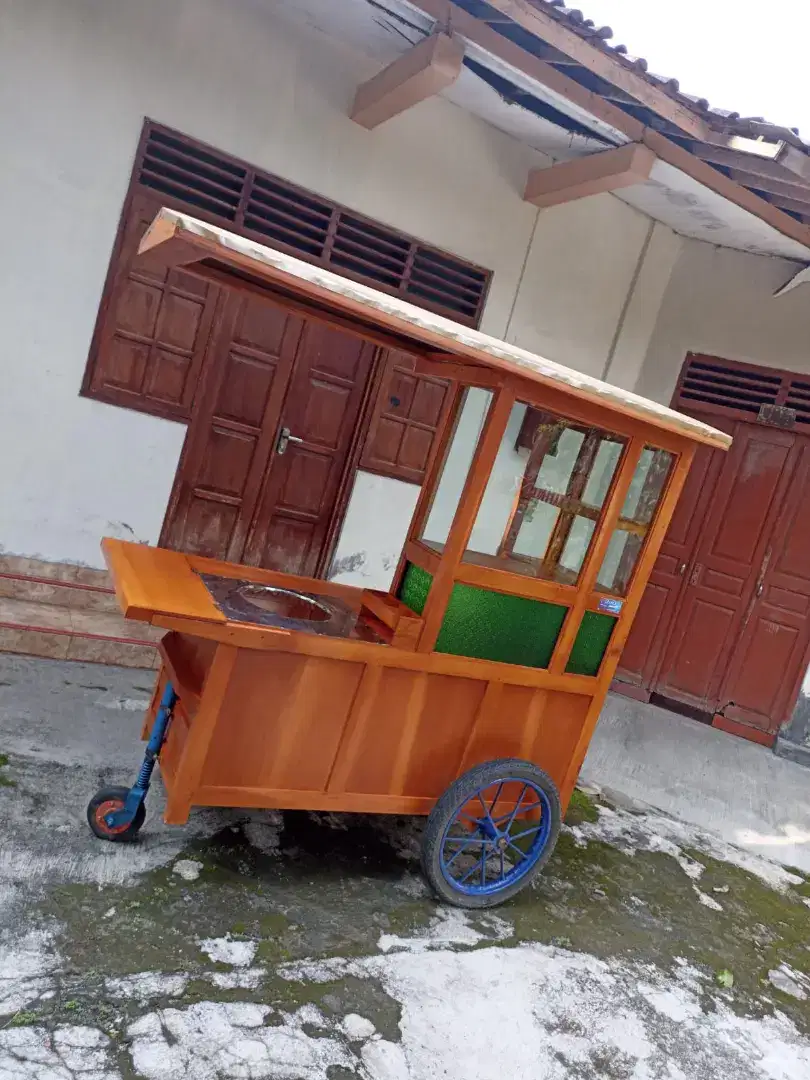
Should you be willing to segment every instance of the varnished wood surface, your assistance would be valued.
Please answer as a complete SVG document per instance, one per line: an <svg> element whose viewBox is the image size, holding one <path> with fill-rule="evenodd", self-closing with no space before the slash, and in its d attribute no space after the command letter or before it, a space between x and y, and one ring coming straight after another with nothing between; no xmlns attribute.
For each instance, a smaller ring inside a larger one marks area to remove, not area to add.
<svg viewBox="0 0 810 1080"><path fill-rule="evenodd" d="M505 568L501 569L462 561L457 569L456 580L479 588L531 598L551 603L570 605L577 594L577 588L528 574L519 574L511 572ZM497 557L493 557L493 562L497 561Z"/></svg>
<svg viewBox="0 0 810 1080"><path fill-rule="evenodd" d="M186 820L193 799L194 792L199 785L199 778L220 719L223 715L223 701L232 682L232 676L239 651L231 646L221 645L215 651L206 675L202 693L188 735L178 756L176 769L171 783L168 787L165 819L167 823Z"/></svg>
<svg viewBox="0 0 810 1080"><path fill-rule="evenodd" d="M354 610L360 611L364 590L314 578L300 577L271 570L205 558L163 548L157 548L109 538L102 540L102 549L113 580L117 598L125 617L142 621L154 621L155 617L164 616L223 624L229 622L216 606L199 575L208 574L289 588L322 596L338 599Z"/></svg>
<svg viewBox="0 0 810 1080"><path fill-rule="evenodd" d="M406 544L404 550L405 560L426 570L433 576L439 568L441 557L436 551L429 548L423 543L416 540L409 540Z"/></svg>
<svg viewBox="0 0 810 1080"><path fill-rule="evenodd" d="M644 446L642 439L633 439L627 448L612 483L601 522L596 531L581 569L576 594L556 644L549 668L553 673L561 673L565 671L572 649L580 628L582 617L588 606L588 600L595 588L597 577L619 519L634 473Z"/></svg>
<svg viewBox="0 0 810 1080"><path fill-rule="evenodd" d="M236 805L425 814L455 777L478 762L515 755L534 762L549 773L567 804L608 688L622 644L687 471L691 448L685 447L640 560L639 570L597 678L564 674L564 670L545 670L234 623L153 613L153 622L173 631L164 641L165 677L174 678L180 695L179 710L161 759L168 793L167 822L182 823L193 805ZM611 492L601 542L586 563L580 588L571 592L579 616L591 605L593 580L611 526L618 517L640 444L637 440ZM400 601L368 597L390 623L409 620ZM307 590L333 593L362 604L364 593L311 580ZM185 557L163 551L151 554L150 569L167 558L176 569ZM300 580L261 571L259 579L303 587ZM456 537L451 565L449 584L454 582L463 546ZM574 635L564 628L561 639L567 657ZM469 530L470 509L453 525ZM195 561L195 569L222 570L217 564Z"/></svg>
<svg viewBox="0 0 810 1080"><path fill-rule="evenodd" d="M304 655L352 661L412 671L423 671L475 679L562 690L589 695L594 693L598 684L597 678L583 675L564 674L556 675L544 669L441 653L421 653L386 645L300 633L235 623L218 625L162 616L157 616L153 623L169 630L198 635L210 640L260 652L278 652L290 655Z"/></svg>
<svg viewBox="0 0 810 1080"><path fill-rule="evenodd" d="M518 755L537 762L561 785L599 684L597 679L443 654L414 652L412 647L395 647L208 619L189 582L201 583L192 568L221 571L221 565L171 552L111 542L107 547L125 606L169 630L161 645L163 664L147 727L154 721L163 685L170 678L180 699L160 761L168 793L166 821L182 824L193 805L235 805L424 813L459 773L481 760ZM370 593L364 596L397 629L421 624L399 600ZM364 593L312 580L306 587L362 602ZM300 579L259 570L252 578L303 587ZM162 614L171 599L183 614Z"/></svg>
<svg viewBox="0 0 810 1080"><path fill-rule="evenodd" d="M125 617L141 621L151 621L155 614L170 614L178 617L221 623L227 621L214 603L202 581L191 569L187 556L178 552L106 538L102 542L102 549L113 580L117 598Z"/></svg>
<svg viewBox="0 0 810 1080"><path fill-rule="evenodd" d="M173 634L164 645L164 667L159 676L160 688L168 677L177 677L178 713L160 760L168 795L166 821L182 824L192 805L242 805L284 808L328 808L347 811L426 813L456 776L476 764L497 757L520 756L540 764L561 787L591 703L591 695L490 681L483 679L296 653L263 652L222 645L200 649L192 636ZM179 656L194 656L203 685L199 697L191 697L183 687L196 679L182 672ZM154 699L150 723L160 703Z"/></svg>
<svg viewBox="0 0 810 1080"><path fill-rule="evenodd" d="M417 616L403 603L394 596L373 590L364 590L361 614L366 621L373 624L377 619L386 628L392 632L390 643L393 647L411 651L417 648L424 624L422 618Z"/></svg>

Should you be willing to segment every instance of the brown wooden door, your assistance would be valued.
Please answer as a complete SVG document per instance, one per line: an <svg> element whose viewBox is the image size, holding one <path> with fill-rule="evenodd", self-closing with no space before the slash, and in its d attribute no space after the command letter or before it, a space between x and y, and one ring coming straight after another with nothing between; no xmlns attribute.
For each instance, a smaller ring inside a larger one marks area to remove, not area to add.
<svg viewBox="0 0 810 1080"><path fill-rule="evenodd" d="M679 604L663 651L654 691L712 714L728 703L721 700L721 687L751 601L790 473L790 458L795 436L790 433L741 423L734 432L734 444L722 463L711 493L707 512L699 530L694 556L686 571Z"/></svg>
<svg viewBox="0 0 810 1080"><path fill-rule="evenodd" d="M190 424L161 540L165 546L212 557L240 561L275 443L281 409L303 328L303 320L282 308L259 299L229 292L205 364L202 392Z"/></svg>
<svg viewBox="0 0 810 1080"><path fill-rule="evenodd" d="M719 693L727 717L773 734L790 717L798 688L807 666L806 656L810 639L810 498L810 439L796 438L791 456L789 481L780 511L777 516L731 660Z"/></svg>
<svg viewBox="0 0 810 1080"><path fill-rule="evenodd" d="M190 425L161 539L163 545L212 557L299 573L317 572L374 354L374 346L359 337L301 317L261 298L228 291L204 366L202 391ZM299 442L289 441L284 453L278 454L280 430L285 426Z"/></svg>
<svg viewBox="0 0 810 1080"><path fill-rule="evenodd" d="M699 527L707 511L713 487L725 455L708 447L698 447L680 498L648 583L621 658L616 677L620 681L648 689L653 684L687 575L699 537ZM732 434L736 424L732 423L718 426Z"/></svg>
<svg viewBox="0 0 810 1080"><path fill-rule="evenodd" d="M277 429L287 429L292 436L285 449L277 437L244 556L245 563L309 576L317 573L372 364L375 346L359 337L313 320L304 323L291 381Z"/></svg>

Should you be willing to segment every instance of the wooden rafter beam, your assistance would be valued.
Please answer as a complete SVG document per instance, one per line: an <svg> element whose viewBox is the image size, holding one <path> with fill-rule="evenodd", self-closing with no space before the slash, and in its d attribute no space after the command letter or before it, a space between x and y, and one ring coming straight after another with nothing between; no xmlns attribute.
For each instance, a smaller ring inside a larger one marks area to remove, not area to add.
<svg viewBox="0 0 810 1080"><path fill-rule="evenodd" d="M435 20L441 26L451 25L455 33L514 68L581 110L633 141L639 141L645 126L625 111L556 69L552 64L536 56L497 32L489 25L447 0L409 0L413 4Z"/></svg>
<svg viewBox="0 0 810 1080"><path fill-rule="evenodd" d="M545 12L523 0L487 0L488 4L517 24L566 55L586 69L627 93L641 104L648 107L683 131L697 138L704 138L709 129L707 123L694 112L652 84L640 74L626 66L618 57L602 51ZM415 0L417 6L422 6L421 0Z"/></svg>
<svg viewBox="0 0 810 1080"><path fill-rule="evenodd" d="M810 156L798 148L791 146L787 146L780 153L777 159L780 164L789 171L804 180L810 182Z"/></svg>
<svg viewBox="0 0 810 1080"><path fill-rule="evenodd" d="M649 180L656 159L654 153L644 145L635 143L605 151L530 172L523 199L539 207L550 207L588 196L613 191Z"/></svg>
<svg viewBox="0 0 810 1080"><path fill-rule="evenodd" d="M730 173L731 178L741 185L787 200L791 203L790 209L803 209L803 212L810 213L810 184L793 183L762 176L745 170L731 168Z"/></svg>
<svg viewBox="0 0 810 1080"><path fill-rule="evenodd" d="M436 95L454 83L463 68L464 48L460 40L440 31L424 39L391 64L358 88L350 114L351 119L367 129L372 129L421 102Z"/></svg>
<svg viewBox="0 0 810 1080"><path fill-rule="evenodd" d="M492 26L473 16L449 0L409 0L413 5L435 20L438 27L452 27L453 32L540 85L553 95L574 107L572 114L584 123L591 117L633 142L644 142L659 157L676 167L711 190L757 216L783 234L810 247L810 228L712 167L708 162L739 165L739 154L716 144L717 135L701 122L689 136L699 143L699 150L687 150L672 139L647 127L638 119L595 92L591 91L552 66L494 30ZM769 167L782 173L776 163L752 156L749 171L758 171ZM490 4L515 18L514 1L492 0ZM673 104L672 99L643 82L647 88ZM595 53L600 52L578 37L579 45ZM717 155L728 154L731 160L715 160ZM524 4L521 8L524 14L534 12ZM685 121L676 125L683 131L687 126ZM560 110L566 106L560 101Z"/></svg>
<svg viewBox="0 0 810 1080"><path fill-rule="evenodd" d="M737 150L711 143L689 143L688 148L691 153L702 161L740 171L758 177L771 179L786 184L802 186L810 189L810 180L805 180L794 172L787 169L781 162L751 154L745 154Z"/></svg>
<svg viewBox="0 0 810 1080"><path fill-rule="evenodd" d="M642 141L660 158L738 206L750 212L783 234L810 248L810 228L784 212L778 207L714 168L668 138L647 128Z"/></svg>
<svg viewBox="0 0 810 1080"><path fill-rule="evenodd" d="M791 212L794 215L798 215L805 224L810 223L810 202L802 202L776 195L768 194L766 199L770 204L783 210Z"/></svg>

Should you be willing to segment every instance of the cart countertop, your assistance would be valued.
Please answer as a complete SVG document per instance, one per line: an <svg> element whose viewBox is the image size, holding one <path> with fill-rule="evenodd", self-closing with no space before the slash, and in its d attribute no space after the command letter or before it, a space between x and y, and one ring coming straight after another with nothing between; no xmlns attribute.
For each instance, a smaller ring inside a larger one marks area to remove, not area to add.
<svg viewBox="0 0 810 1080"><path fill-rule="evenodd" d="M182 213L164 208L160 211L140 243L139 253L150 253L172 265L188 265L205 260L233 272L248 273L269 286L311 298L335 310L385 327L403 337L403 347L426 346L483 367L503 371L539 384L563 389L575 396L700 443L727 450L732 437L697 420L642 397L425 310L407 302Z"/></svg>
<svg viewBox="0 0 810 1080"><path fill-rule="evenodd" d="M294 577L272 571L109 538L102 540L102 549L111 573L118 601L126 618L161 625L164 621L181 619L196 623L204 634L204 626L240 625L261 634L313 633L388 644L371 624L367 613L361 614L364 590L313 579ZM332 602L331 607L340 609L344 615L342 627L290 626L290 620L280 620L277 626L270 621L261 623L251 619L229 618L206 583L206 578L221 581L229 579L236 585L247 583L308 592Z"/></svg>

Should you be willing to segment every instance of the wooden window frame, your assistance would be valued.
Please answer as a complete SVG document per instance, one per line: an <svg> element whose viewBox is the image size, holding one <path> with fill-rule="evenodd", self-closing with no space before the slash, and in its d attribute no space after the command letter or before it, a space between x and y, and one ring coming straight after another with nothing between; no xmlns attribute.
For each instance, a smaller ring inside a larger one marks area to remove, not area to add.
<svg viewBox="0 0 810 1080"><path fill-rule="evenodd" d="M440 249L328 199L257 168L239 158L147 118L143 123L117 228L80 390L81 396L182 423L189 423L196 389L189 402L181 406L116 391L113 387L99 387L94 384L114 297L126 268L122 261L127 225L139 197L155 200L156 211L162 206L180 210L262 243L268 243L268 237L244 226L245 208L256 177L279 182L302 197L328 204L332 213L330 244L334 242L334 234L339 218L343 216L368 228L394 233L405 243L411 244L410 266L415 253L464 264L484 279L475 315L470 319L404 289L392 287L324 258L312 256L296 247L274 240L271 245L301 259L408 301L472 327L480 324L492 278L492 272L452 253ZM197 153L209 153L246 173L243 191L235 221L206 210L182 198L164 194L139 182L150 138L155 133L189 146ZM325 254L332 254L329 246Z"/></svg>
<svg viewBox="0 0 810 1080"><path fill-rule="evenodd" d="M463 550L459 551L453 575L454 582L564 605L570 609L582 587L583 577L587 569L589 584L580 602L581 611L602 612L602 600L611 598L621 602L621 634L614 634L610 648L618 656L629 632L629 624L641 598L637 585L638 575L647 564L650 541L665 532L674 507L661 519L660 507L670 496L673 489L682 490L695 450L685 439L639 420L609 414L600 406L590 402L574 401L555 389L546 388L542 406L535 404L536 411L557 413L575 424L600 428L627 441L594 530L599 531L607 517L612 521L612 527L600 541L598 562L594 543L590 545L577 586L508 571L463 562ZM614 593L597 586L596 581L612 533L622 520L621 509L635 469L645 446L672 453L673 461L651 525L646 531L630 580L627 595ZM452 439L461 405L463 388L459 387L454 411L434 449L431 464L411 521L410 530L395 573L391 591L399 592L408 562L436 575L444 557L419 538L432 506L432 497ZM510 375L495 394L501 397L507 387L513 400L528 401L537 397L537 386ZM483 431L479 437L471 470L481 462ZM624 491L620 504L614 505L614 496L620 480ZM502 432L506 430L507 418L501 418ZM474 527L471 519L467 537ZM491 452L493 461L498 448ZM461 499L467 499L466 488Z"/></svg>
<svg viewBox="0 0 810 1080"><path fill-rule="evenodd" d="M797 411L796 422L787 429L810 435L810 374L746 362L690 351L685 356L671 400L671 407L691 416L729 418L747 423L768 425L767 421L759 417L756 402L758 394L762 404L793 408ZM706 385L702 391L688 387L689 379L694 376L694 369L700 366L715 371L705 373ZM735 372L749 384L740 383L737 387L729 386L733 382ZM741 408L740 403L747 393L750 398L750 408ZM708 385L713 381L717 384L716 392L712 392Z"/></svg>
<svg viewBox="0 0 810 1080"><path fill-rule="evenodd" d="M537 477L555 436L553 431L532 439L520 488L498 549L497 556L547 569L547 575L536 572L533 576L563 584L577 584L559 581L553 574L558 567L572 526L576 517L584 517L594 522L594 536L599 527L605 504L595 508L583 502L583 496L601 441L612 434L605 430L573 421L564 416L543 413L528 405L527 417L531 411L536 419L548 415L559 430L573 430L582 433L584 438L567 484L567 491L559 496L547 490L541 493L552 498L541 498L536 483ZM513 549L522 525L525 508L538 497L541 501L558 506L560 513L551 533L543 558L537 558L516 553ZM614 441L622 448L613 474L620 468L628 441L617 435ZM528 436L525 417L517 442L522 447ZM577 471L580 460L584 463L586 469ZM593 535L588 542L586 553L593 541Z"/></svg>
<svg viewBox="0 0 810 1080"><path fill-rule="evenodd" d="M364 444L359 466L364 471L414 484L421 485L430 466L437 444L453 410L455 397L454 382L450 380L422 374L418 371L415 357L410 358L412 362L409 368L406 363L407 354L401 354L401 359L393 352L386 357L385 366L377 391L372 417ZM444 396L435 425L414 419L411 414L421 383L427 383L440 388ZM402 449L410 429L418 429L430 435L431 446L423 468L409 466L401 460ZM394 423L403 430L395 460L387 461L375 453L376 436L381 425L386 421ZM398 373L413 380L415 385L408 414L389 412L387 407L394 379Z"/></svg>

